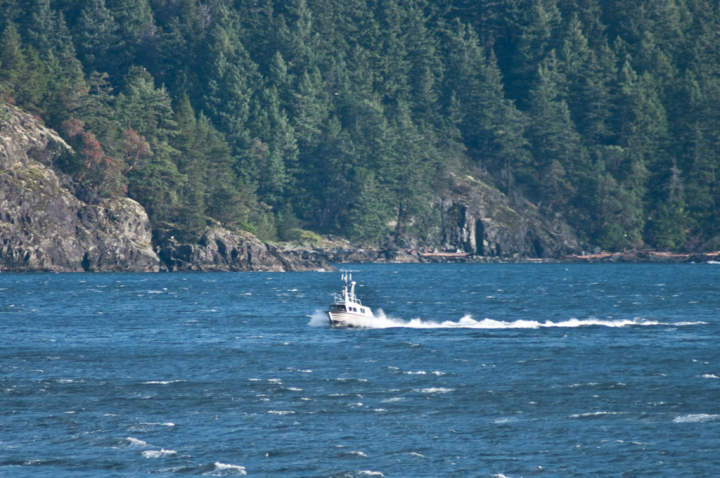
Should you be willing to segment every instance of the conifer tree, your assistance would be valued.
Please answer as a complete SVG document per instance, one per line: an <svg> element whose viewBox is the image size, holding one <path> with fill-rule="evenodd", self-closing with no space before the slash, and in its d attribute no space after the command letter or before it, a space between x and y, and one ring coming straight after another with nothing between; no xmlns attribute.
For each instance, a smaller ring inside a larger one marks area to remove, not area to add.
<svg viewBox="0 0 720 478"><path fill-rule="evenodd" d="M149 143L152 155L142 168L135 168L128 173L129 185L128 194L144 206L153 222L169 219L178 202L178 193L186 181L186 176L178 172L173 158L178 152L168 144L177 133L177 126L174 121L170 97L165 88L155 89L152 76L142 68L136 67L131 69L125 81L125 89L118 95L114 105L121 128L132 128Z"/></svg>
<svg viewBox="0 0 720 478"><path fill-rule="evenodd" d="M575 171L584 165L580 163L584 155L580 138L570 117L569 109L560 94L560 87L566 82L563 76L558 70L558 64L553 52L539 67L537 83L531 91L529 105L530 124L528 132L532 153L537 166L537 171L542 192L542 200L547 207L561 206L567 203L573 192L572 184Z"/></svg>
<svg viewBox="0 0 720 478"><path fill-rule="evenodd" d="M13 25L9 25L5 29L0 40L0 63L2 67L0 70L0 83L5 91L14 96L20 80L26 74L27 66L25 57L22 51L22 42L17 30Z"/></svg>
<svg viewBox="0 0 720 478"><path fill-rule="evenodd" d="M123 48L120 38L118 25L110 10L106 7L105 0L88 0L86 5L81 11L80 16L75 27L74 37L78 53L85 67L89 71L107 72L113 75L117 72L117 61Z"/></svg>
<svg viewBox="0 0 720 478"><path fill-rule="evenodd" d="M517 40L511 53L512 65L512 73L508 91L510 97L517 100L520 107L524 108L526 104L525 99L535 79L537 67L553 47L554 33L560 23L560 13L557 7L556 0L512 0L507 8L507 20L513 35Z"/></svg>

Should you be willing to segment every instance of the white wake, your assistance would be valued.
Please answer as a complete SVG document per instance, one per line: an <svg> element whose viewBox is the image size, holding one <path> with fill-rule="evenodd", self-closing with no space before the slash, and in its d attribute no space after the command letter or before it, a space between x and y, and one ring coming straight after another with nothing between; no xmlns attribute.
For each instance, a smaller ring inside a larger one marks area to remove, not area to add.
<svg viewBox="0 0 720 478"><path fill-rule="evenodd" d="M474 320L471 315L466 315L458 321L441 321L423 320L418 318L407 320L386 316L382 310L378 310L372 318L360 318L354 319L350 322L354 328L365 328L374 329L397 328L432 329L447 328L474 329L517 329L560 328L571 328L593 326L618 327L664 325L693 325L702 324L702 322L671 324L662 323L658 321L637 318L633 319L605 320L593 318L585 319L572 318L567 320L555 322L547 320L543 322L532 320L501 321L490 319ZM322 311L316 311L312 316L308 325L318 327L329 327L329 320L326 313Z"/></svg>

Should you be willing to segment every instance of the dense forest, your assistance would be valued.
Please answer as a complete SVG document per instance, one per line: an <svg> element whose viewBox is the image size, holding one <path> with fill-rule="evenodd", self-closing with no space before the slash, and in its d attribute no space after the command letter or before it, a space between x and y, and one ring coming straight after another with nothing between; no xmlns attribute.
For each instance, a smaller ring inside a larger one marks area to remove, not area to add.
<svg viewBox="0 0 720 478"><path fill-rule="evenodd" d="M60 166L77 180L88 200L125 194L143 204L154 224L171 224L192 236L212 221L252 232L264 239L292 239L306 231L341 234L361 243L375 243L392 234L425 234L439 224L434 200L452 187L450 172L469 174L498 188L514 201L532 201L543 213L565 218L585 241L613 250L646 245L667 249L714 247L720 228L720 7L717 0L228 0L0 0L0 104L16 104L56 130L75 149Z"/></svg>

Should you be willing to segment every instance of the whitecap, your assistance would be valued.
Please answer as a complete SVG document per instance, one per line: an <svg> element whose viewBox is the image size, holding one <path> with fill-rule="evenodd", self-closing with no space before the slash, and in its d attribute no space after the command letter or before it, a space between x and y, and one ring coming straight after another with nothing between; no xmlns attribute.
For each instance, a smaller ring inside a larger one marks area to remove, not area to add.
<svg viewBox="0 0 720 478"><path fill-rule="evenodd" d="M145 291L149 294L161 294L164 292L162 291L157 291L151 290L149 291Z"/></svg>
<svg viewBox="0 0 720 478"><path fill-rule="evenodd" d="M216 476L243 476L247 475L245 467L236 465L220 463L215 461L213 470L209 472L203 473L203 475Z"/></svg>
<svg viewBox="0 0 720 478"><path fill-rule="evenodd" d="M403 397L395 397L393 398L381 400L382 403L386 403L403 401L406 399Z"/></svg>
<svg viewBox="0 0 720 478"><path fill-rule="evenodd" d="M128 437L125 439L129 444L129 446L147 446L147 444L145 441L141 440L132 437Z"/></svg>
<svg viewBox="0 0 720 478"><path fill-rule="evenodd" d="M376 477L380 477L380 478L384 477L384 474L380 472L375 471L363 470L364 471L359 471L358 474L362 476Z"/></svg>
<svg viewBox="0 0 720 478"><path fill-rule="evenodd" d="M169 456L173 456L177 453L173 450L168 450L162 449L160 450L150 450L142 452L142 455L147 458L159 458Z"/></svg>
<svg viewBox="0 0 720 478"><path fill-rule="evenodd" d="M300 392L298 391L303 391L303 390L299 388L295 388L292 387L288 388L287 389L287 390L291 391Z"/></svg>
<svg viewBox="0 0 720 478"><path fill-rule="evenodd" d="M284 415L295 414L295 412L293 411L279 411L271 410L267 412L270 414Z"/></svg>
<svg viewBox="0 0 720 478"><path fill-rule="evenodd" d="M169 381L150 381L142 382L142 384L160 384L164 385L172 383L177 383L184 382L184 380L173 380Z"/></svg>
<svg viewBox="0 0 720 478"><path fill-rule="evenodd" d="M367 458L367 456L364 452L360 451L351 451L347 454L357 457L362 458Z"/></svg>
<svg viewBox="0 0 720 478"><path fill-rule="evenodd" d="M694 423L701 422L712 421L720 419L720 415L700 414L690 414L688 415L680 416L673 419L673 423Z"/></svg>
<svg viewBox="0 0 720 478"><path fill-rule="evenodd" d="M578 414L574 414L569 417L573 418L579 418L595 416L612 415L614 415L623 414L627 412L613 412L597 411L599 412L586 413Z"/></svg>
<svg viewBox="0 0 720 478"><path fill-rule="evenodd" d="M424 371L419 371L417 372L404 372L404 374L411 375L424 375L427 373Z"/></svg>
<svg viewBox="0 0 720 478"><path fill-rule="evenodd" d="M703 377L701 378L712 378L716 379L720 378L720 377L717 376L713 374L705 374L701 376Z"/></svg>
<svg viewBox="0 0 720 478"><path fill-rule="evenodd" d="M144 426L164 426L173 427L176 425L175 424L171 422L161 423L152 422L148 423L142 422L138 424Z"/></svg>
<svg viewBox="0 0 720 478"><path fill-rule="evenodd" d="M299 370L296 372L303 373L312 373L312 370Z"/></svg>
<svg viewBox="0 0 720 478"><path fill-rule="evenodd" d="M448 393L454 391L454 389L446 388L436 388L431 388L415 389L412 391L419 393Z"/></svg>
<svg viewBox="0 0 720 478"><path fill-rule="evenodd" d="M446 373L438 371L434 371L434 372L431 373L438 376L446 375Z"/></svg>

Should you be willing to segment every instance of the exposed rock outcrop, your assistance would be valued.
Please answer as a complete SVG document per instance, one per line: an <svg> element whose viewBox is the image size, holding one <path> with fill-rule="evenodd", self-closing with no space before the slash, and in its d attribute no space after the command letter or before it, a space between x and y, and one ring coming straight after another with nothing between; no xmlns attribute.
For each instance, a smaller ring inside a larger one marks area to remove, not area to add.
<svg viewBox="0 0 720 478"><path fill-rule="evenodd" d="M534 259L560 259L565 256L582 253L582 248L572 228L559 217L549 218L541 214L535 206L524 199L513 205L508 197L497 189L469 176L453 176L454 186L449 194L435 200L441 215L441 226L426 232L424 239L412 234L391 237L378 248L357 247L345 240L333 238L320 244L292 245L288 244L284 246L285 253L303 259L323 260L332 263L370 262L377 263L472 262L495 262Z"/></svg>
<svg viewBox="0 0 720 478"><path fill-rule="evenodd" d="M321 255L307 256L287 254L276 246L263 243L250 233L234 233L219 227L207 229L197 243L184 243L178 240L169 232L163 234L157 231L156 236L157 249L161 258L168 270L173 271L305 271L321 269L334 270Z"/></svg>
<svg viewBox="0 0 720 478"><path fill-rule="evenodd" d="M157 243L153 245L153 232L145 210L136 202L128 198L105 199L91 205L76 196L77 184L56 166L62 155L70 153L71 149L55 132L39 124L32 116L12 106L6 106L7 112L0 120L0 270L17 271L159 271L163 270L244 271L293 271L314 270L322 267L332 269L321 260L307 260L284 253L274 246L264 244L249 233L233 233L221 228L208 229L197 244L181 244L171 236L156 235Z"/></svg>
<svg viewBox="0 0 720 478"><path fill-rule="evenodd" d="M266 245L249 233L234 233L219 227L209 227L198 241L178 241L170 232L152 231L147 215L139 204L128 198L105 199L92 204L83 201L74 193L78 186L56 166L60 157L71 152L70 147L53 131L44 127L28 114L12 106L6 106L7 114L0 118L0 270L95 271L300 271L331 268L327 263L368 262L431 262L453 260L470 261L533 258L555 258L579 253L581 248L573 231L561 218L547 219L531 203L514 204L500 191L469 176L455 177L453 192L435 201L442 215L442 225L422 240L415 236L394 237L379 248L360 248L342 240L313 246ZM462 254L431 254L438 251Z"/></svg>
<svg viewBox="0 0 720 478"><path fill-rule="evenodd" d="M497 189L469 176L455 177L455 187L453 192L441 200L443 221L440 242L440 249L470 253L477 256L511 258L558 258L564 255L581 252L581 246L573 229L559 217L549 218L539 213L538 209L527 201L522 201L518 204L512 204L509 198Z"/></svg>
<svg viewBox="0 0 720 478"><path fill-rule="evenodd" d="M151 231L147 215L139 204L128 198L104 200L97 204L87 204L72 194L70 187L72 182L53 167L59 157L71 149L56 133L42 126L28 114L12 106L7 106L6 118L0 118L0 269L20 271L44 270L49 271L159 271L162 263L151 248Z"/></svg>

